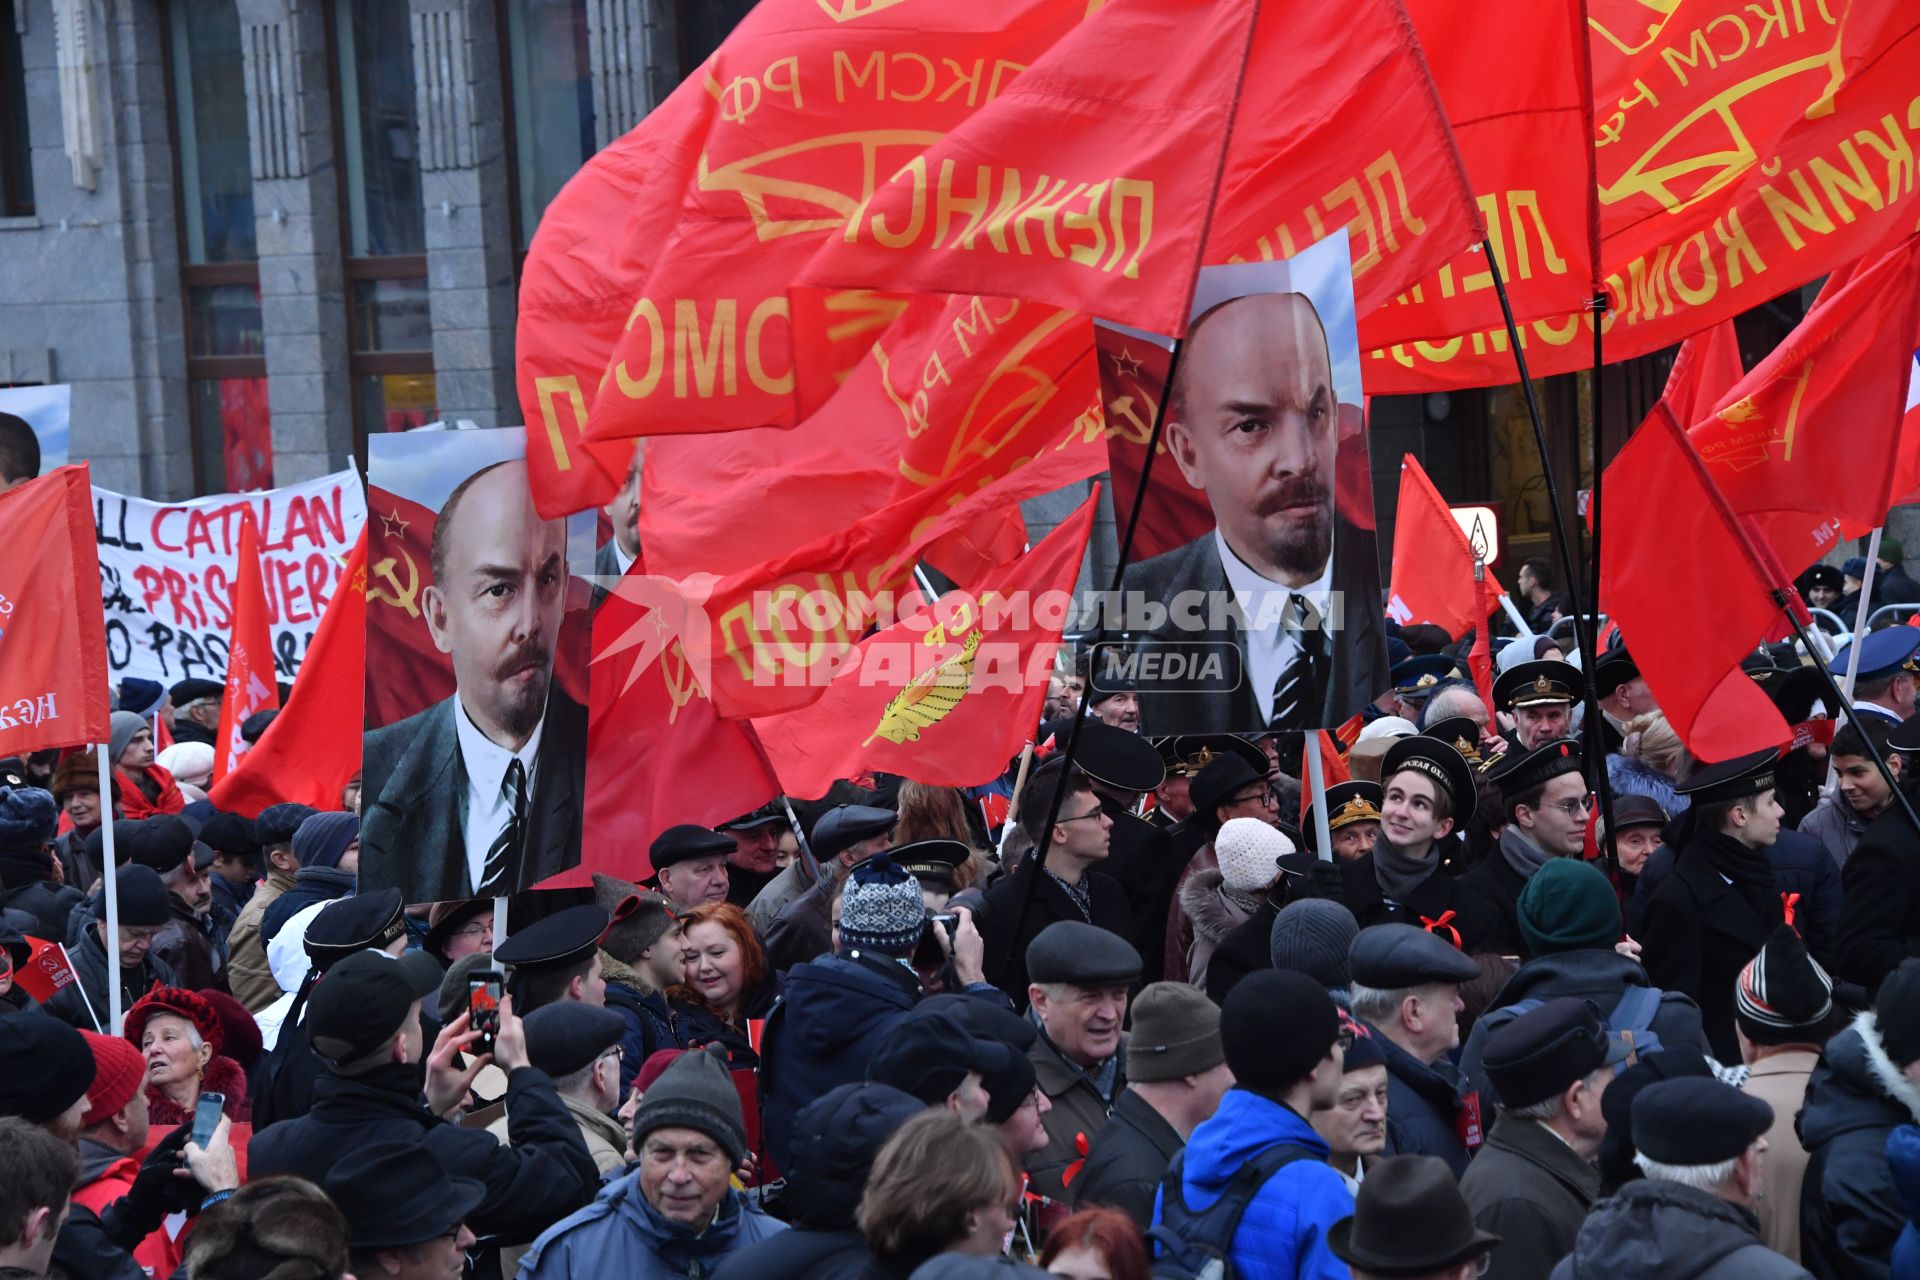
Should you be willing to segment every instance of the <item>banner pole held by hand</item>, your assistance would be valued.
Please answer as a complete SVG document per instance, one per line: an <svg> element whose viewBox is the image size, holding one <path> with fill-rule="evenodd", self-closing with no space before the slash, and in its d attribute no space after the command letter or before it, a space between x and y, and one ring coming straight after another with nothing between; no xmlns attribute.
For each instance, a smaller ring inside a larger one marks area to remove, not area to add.
<svg viewBox="0 0 1920 1280"><path fill-rule="evenodd" d="M1308 730L1308 747L1305 753L1315 819L1315 837L1320 861L1329 862L1333 860L1323 761L1319 737L1321 730Z"/></svg>
<svg viewBox="0 0 1920 1280"><path fill-rule="evenodd" d="M108 963L108 1025L104 1035L121 1036L124 1011L122 999L122 977L119 941L119 905L117 899L117 860L111 807L109 803L101 826L103 855L102 880L107 938L105 947ZM112 794L107 744L95 744L99 795L109 802Z"/></svg>

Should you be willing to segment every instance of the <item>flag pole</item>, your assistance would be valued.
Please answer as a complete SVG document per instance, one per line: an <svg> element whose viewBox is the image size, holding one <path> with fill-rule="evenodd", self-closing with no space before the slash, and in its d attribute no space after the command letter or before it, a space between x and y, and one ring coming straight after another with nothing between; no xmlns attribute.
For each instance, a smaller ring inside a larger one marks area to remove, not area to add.
<svg viewBox="0 0 1920 1280"><path fill-rule="evenodd" d="M1582 655L1585 674L1583 700L1585 732L1598 744L1604 744L1603 719L1599 709L1591 675L1597 654L1588 617L1581 607L1581 586L1542 418L1500 266L1490 240L1483 240L1482 244L1512 350L1549 498L1549 511L1563 574L1567 579L1578 651ZM1607 782L1605 752L1588 753L1607 831L1615 831L1610 787ZM1596 578L1590 602L1596 621L1598 613L1598 582ZM1598 530L1596 506L1595 561L1598 557ZM1599 319L1595 318L1596 345L1598 341ZM1595 493L1599 487L1599 475L1595 475ZM1596 419L1596 450L1599 442ZM1597 375L1594 390L1597 397Z"/></svg>
<svg viewBox="0 0 1920 1280"><path fill-rule="evenodd" d="M1175 380L1186 339L1176 339L1171 350L1166 381L1154 413L1138 484L1133 496L1107 592L1109 598L1117 597L1123 586L1124 574L1136 535ZM1035 897L1054 829L1067 790L1055 786L1045 824L1030 856L1033 867L1007 940L1007 950L1002 963L1011 965ZM1063 775L1072 768L1082 727L1088 716L1097 672L1090 668L1061 753ZM1106 635L1108 610L1100 609L1089 652L1097 655ZM1014 810L1010 807L1009 822L1013 821ZM1011 873L1011 868L1002 867L1003 873Z"/></svg>
<svg viewBox="0 0 1920 1280"><path fill-rule="evenodd" d="M122 980L119 940L119 906L117 898L117 861L111 805L112 793L107 744L95 744L98 788L105 810L101 826L103 861L102 879L106 929L105 950L108 963L108 1024L103 1034L117 1037L121 1034L123 1021Z"/></svg>
<svg viewBox="0 0 1920 1280"><path fill-rule="evenodd" d="M1315 821L1315 834L1319 860L1325 862L1333 862L1329 817L1327 807L1324 763L1321 751L1323 730L1307 730L1308 747L1305 753Z"/></svg>
<svg viewBox="0 0 1920 1280"><path fill-rule="evenodd" d="M1598 628L1602 554L1602 489L1604 470L1602 395L1603 377L1603 323L1607 310L1608 299L1604 292L1596 292L1589 304L1593 328L1593 357L1590 388L1590 440L1592 479L1589 503L1591 522L1590 574L1592 611Z"/></svg>
<svg viewBox="0 0 1920 1280"><path fill-rule="evenodd" d="M1513 622L1520 637L1532 638L1534 634L1508 593L1503 591L1498 595L1499 603L1509 620Z"/></svg>
<svg viewBox="0 0 1920 1280"><path fill-rule="evenodd" d="M1034 742L1030 741L1023 746L1009 802L1007 817L1003 824L995 852L996 858L1004 861L1007 841L1015 825L1019 802L1027 780L1035 750Z"/></svg>
<svg viewBox="0 0 1920 1280"><path fill-rule="evenodd" d="M507 938L508 899L505 895L496 897L492 901L493 949L496 953L500 946Z"/></svg>
<svg viewBox="0 0 1920 1280"><path fill-rule="evenodd" d="M796 838L798 856L811 883L818 883L821 877L820 867L800 822L787 796L783 793L779 798L790 829Z"/></svg>
<svg viewBox="0 0 1920 1280"><path fill-rule="evenodd" d="M1837 708L1839 713L1851 719L1852 697L1856 684L1860 649L1859 644L1865 633L1866 623L1871 611L1871 599L1883 527L1876 527L1871 533L1851 640L1849 644L1847 667L1844 682L1840 690L1842 699Z"/></svg>

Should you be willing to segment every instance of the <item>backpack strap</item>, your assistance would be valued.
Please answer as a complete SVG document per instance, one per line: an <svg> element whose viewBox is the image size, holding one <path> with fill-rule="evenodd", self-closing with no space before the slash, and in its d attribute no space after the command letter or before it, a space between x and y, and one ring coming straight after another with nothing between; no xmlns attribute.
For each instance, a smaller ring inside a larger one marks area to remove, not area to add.
<svg viewBox="0 0 1920 1280"><path fill-rule="evenodd" d="M1238 1169L1216 1201L1205 1210L1195 1213L1186 1204L1183 1192L1184 1149L1177 1153L1162 1181L1160 1220L1149 1234L1155 1244L1167 1249L1196 1244L1214 1247L1225 1256L1243 1217L1264 1184L1282 1168L1300 1159L1313 1159L1315 1154L1297 1143L1280 1142L1259 1152Z"/></svg>
<svg viewBox="0 0 1920 1280"><path fill-rule="evenodd" d="M1624 1034L1636 1053L1658 1051L1661 1047L1659 1038L1651 1029L1664 995L1662 989L1646 986L1629 986L1616 1005L1608 1022L1609 1031Z"/></svg>

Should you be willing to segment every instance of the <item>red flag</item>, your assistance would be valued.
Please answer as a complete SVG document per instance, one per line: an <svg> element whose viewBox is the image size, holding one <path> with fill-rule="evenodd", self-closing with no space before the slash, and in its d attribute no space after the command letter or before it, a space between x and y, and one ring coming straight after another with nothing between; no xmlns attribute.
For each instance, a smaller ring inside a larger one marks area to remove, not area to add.
<svg viewBox="0 0 1920 1280"><path fill-rule="evenodd" d="M272 641L259 555L259 531L250 507L243 511L235 571L236 575L225 687L217 735L213 778L216 783L231 770L248 750L241 736L241 726L250 715L279 705Z"/></svg>
<svg viewBox="0 0 1920 1280"><path fill-rule="evenodd" d="M1482 565L1475 576L1477 602L1476 611L1480 618L1468 658L1468 665L1474 686L1486 709L1490 724L1498 724L1497 711L1493 693L1493 662L1490 637L1491 627L1487 620L1498 607L1498 584L1492 580L1491 572Z"/></svg>
<svg viewBox="0 0 1920 1280"><path fill-rule="evenodd" d="M653 874L647 851L653 839L668 827L685 821L710 826L756 808L781 790L747 724L720 719L698 681L680 641L658 628L680 629L675 615L684 606L672 583L647 575L638 564L603 601L594 619L581 865L542 887L589 883L594 871L637 882Z"/></svg>
<svg viewBox="0 0 1920 1280"><path fill-rule="evenodd" d="M43 1004L52 999L58 992L76 981L77 975L62 943L28 935L29 954L28 961L14 970L14 981L25 991Z"/></svg>
<svg viewBox="0 0 1920 1280"><path fill-rule="evenodd" d="M1890 488L1892 506L1920 502L1920 350L1908 364L1904 414L1902 418L1893 479Z"/></svg>
<svg viewBox="0 0 1920 1280"><path fill-rule="evenodd" d="M1787 727L1776 707L1738 665L1781 615L1762 563L1685 433L1662 401L1608 467L1604 485L1615 510L1659 516L1605 521L1600 608L1617 622L1649 687L1690 753L1710 763L1788 741Z"/></svg>
<svg viewBox="0 0 1920 1280"><path fill-rule="evenodd" d="M1840 290L1824 292L1793 333L1688 429L1690 438L1736 515L1753 518L1787 575L1795 575L1826 552L1847 527L1863 533L1881 524L1891 503L1906 399L1904 382L1920 337L1920 236L1915 234L1874 263L1855 270Z"/></svg>
<svg viewBox="0 0 1920 1280"><path fill-rule="evenodd" d="M1485 631L1486 606L1497 603L1497 583L1493 600L1489 600L1476 581L1474 552L1466 534L1416 458L1410 454L1403 456L1387 613L1402 625L1430 622L1456 638L1475 626Z"/></svg>
<svg viewBox="0 0 1920 1280"><path fill-rule="evenodd" d="M0 537L8 551L0 565L0 755L22 755L40 749L105 742L109 735L109 677L88 467L66 466L0 494Z"/></svg>
<svg viewBox="0 0 1920 1280"><path fill-rule="evenodd" d="M1686 339L1680 346L1662 395L1677 421L1690 425L1697 422L1739 384L1745 375L1734 324L1728 319Z"/></svg>
<svg viewBox="0 0 1920 1280"><path fill-rule="evenodd" d="M1097 508L1098 489L1034 549L974 593L953 591L862 641L818 701L800 711L754 721L785 790L805 795L823 794L834 780L865 770L890 772L932 785L973 786L992 780L1019 753L1039 719L1054 658Z"/></svg>
<svg viewBox="0 0 1920 1280"><path fill-rule="evenodd" d="M296 802L323 809L338 809L345 786L360 771L367 634L368 536L364 530L347 559L335 592L320 621L285 706L256 743L208 793L217 808L253 817L273 803Z"/></svg>
<svg viewBox="0 0 1920 1280"><path fill-rule="evenodd" d="M1344 753L1340 749L1338 741L1325 730L1314 730L1302 739L1302 760L1300 777L1303 783L1310 781L1310 776L1307 753L1317 748L1321 757L1323 781L1326 788L1351 780L1351 776ZM1296 820L1303 826L1313 799L1311 785L1302 787L1300 811Z"/></svg>

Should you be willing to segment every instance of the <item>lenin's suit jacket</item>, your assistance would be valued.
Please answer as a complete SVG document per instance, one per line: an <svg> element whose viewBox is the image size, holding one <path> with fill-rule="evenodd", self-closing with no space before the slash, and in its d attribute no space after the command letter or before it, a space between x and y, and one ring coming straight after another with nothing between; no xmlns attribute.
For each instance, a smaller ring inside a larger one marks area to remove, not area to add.
<svg viewBox="0 0 1920 1280"><path fill-rule="evenodd" d="M1332 590L1344 593L1343 629L1332 634L1331 663L1326 704L1316 726L1336 727L1374 700L1388 685L1383 614L1374 535L1336 517ZM1231 642L1239 653L1217 681L1183 680L1172 685L1180 692L1153 692L1153 682L1142 677L1139 688L1143 732L1156 735L1265 729L1265 720L1247 680L1245 631L1232 619L1220 630L1182 632L1171 609L1163 624L1134 645L1142 656L1182 653L1198 660L1222 642ZM1231 602L1231 590L1212 529L1192 542L1127 568L1122 589L1170 605L1181 592L1218 593ZM1210 606L1206 595L1200 598L1200 621L1207 622Z"/></svg>
<svg viewBox="0 0 1920 1280"><path fill-rule="evenodd" d="M458 749L456 694L418 714L367 734L364 740L360 878L362 893L398 885L409 904L474 897L467 883L464 832L469 781ZM556 684L550 690L531 797L525 859L514 893L578 864L581 851L587 711Z"/></svg>

